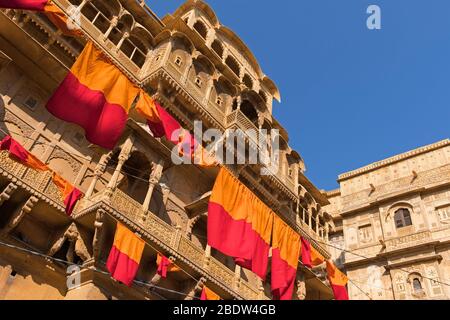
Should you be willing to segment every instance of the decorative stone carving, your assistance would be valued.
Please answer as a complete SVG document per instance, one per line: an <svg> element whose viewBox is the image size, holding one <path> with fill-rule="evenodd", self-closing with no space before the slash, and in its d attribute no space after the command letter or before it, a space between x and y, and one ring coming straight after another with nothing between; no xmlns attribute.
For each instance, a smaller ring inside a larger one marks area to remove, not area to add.
<svg viewBox="0 0 450 320"><path fill-rule="evenodd" d="M69 241L70 245L66 257L68 262L74 262L74 252L83 262L92 258L88 251L83 239L82 238L75 223L72 223L63 233L59 235L49 251L47 255L50 256L54 256L62 247L65 241Z"/></svg>
<svg viewBox="0 0 450 320"><path fill-rule="evenodd" d="M19 207L13 214L13 215L8 224L4 229L3 232L5 233L9 233L17 227L22 220L26 214L30 213L38 201L38 198L31 196L22 207Z"/></svg>
<svg viewBox="0 0 450 320"><path fill-rule="evenodd" d="M12 195L13 195L15 191L16 193L17 187L18 186L13 183L9 183L0 195L0 208L4 202L9 200Z"/></svg>
<svg viewBox="0 0 450 320"><path fill-rule="evenodd" d="M98 260L100 256L100 251L102 247L103 239L103 228L104 218L106 213L103 209L99 209L96 214L96 218L94 224L95 231L92 244L93 248L93 256L95 260Z"/></svg>

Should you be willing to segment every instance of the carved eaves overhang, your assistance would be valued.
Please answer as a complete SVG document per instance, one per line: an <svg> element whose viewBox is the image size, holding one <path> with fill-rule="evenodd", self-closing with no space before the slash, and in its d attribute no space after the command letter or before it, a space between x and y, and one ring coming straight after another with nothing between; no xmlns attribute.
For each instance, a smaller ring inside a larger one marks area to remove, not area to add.
<svg viewBox="0 0 450 320"><path fill-rule="evenodd" d="M429 145L401 154L395 156L378 162L373 163L367 166L339 175L338 182L341 182L355 177L359 175L365 174L393 164L428 152L448 146L450 146L450 139L446 139L430 145Z"/></svg>
<svg viewBox="0 0 450 320"><path fill-rule="evenodd" d="M330 204L330 203L326 195L313 184L303 173L299 173L299 184L303 186L313 197L322 207Z"/></svg>

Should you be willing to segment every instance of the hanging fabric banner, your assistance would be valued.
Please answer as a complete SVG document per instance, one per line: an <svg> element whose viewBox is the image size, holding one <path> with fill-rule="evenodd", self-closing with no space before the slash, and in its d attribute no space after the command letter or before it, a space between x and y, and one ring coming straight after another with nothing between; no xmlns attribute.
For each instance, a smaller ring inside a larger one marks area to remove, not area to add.
<svg viewBox="0 0 450 320"><path fill-rule="evenodd" d="M158 267L157 268L157 274L161 276L162 278L166 278L167 277L167 273L172 272L176 272L180 271L179 267L172 263L168 258L163 255L159 253L157 255L157 260L156 262Z"/></svg>
<svg viewBox="0 0 450 320"><path fill-rule="evenodd" d="M173 117L146 93L142 89L139 96L139 100L136 105L136 109L147 121L147 123L155 138L159 138L164 137L173 143L178 146L178 156L190 158L193 162L193 163L203 167L209 167L216 166L217 162L213 157L209 155L205 148L201 144L197 142L194 136L187 130L183 129L177 120Z"/></svg>
<svg viewBox="0 0 450 320"><path fill-rule="evenodd" d="M139 264L141 260L145 245L145 242L122 224L118 222L117 224L113 247L112 247L107 261L106 266L112 277L128 286L131 286L135 278L138 271Z"/></svg>
<svg viewBox="0 0 450 320"><path fill-rule="evenodd" d="M96 48L92 42L88 42L83 51L64 80L47 103L47 110L59 119L78 125L85 129L87 141L110 150L114 148L121 136L126 124L129 109L139 92L139 88L134 85L101 51Z"/></svg>
<svg viewBox="0 0 450 320"><path fill-rule="evenodd" d="M204 285L201 294L200 300L206 301L207 300L216 301L221 300L220 296L214 292L210 289L205 286Z"/></svg>
<svg viewBox="0 0 450 320"><path fill-rule="evenodd" d="M0 150L7 150L12 158L29 168L40 171L52 171L52 180L60 190L63 196L63 200L66 210L66 212L70 217L76 204L81 198L83 195L79 190L53 171L36 157L25 149L22 145L12 138L11 136L7 135L0 143Z"/></svg>
<svg viewBox="0 0 450 320"><path fill-rule="evenodd" d="M293 294L300 252L300 235L291 228L283 221L279 217L275 217L274 220L272 242L272 254L271 277L271 287L274 300L291 300Z"/></svg>
<svg viewBox="0 0 450 320"><path fill-rule="evenodd" d="M8 134L0 143L0 150L7 150L12 158L17 161L30 168L41 171L45 171L50 170L48 166L43 163L37 158L29 152L19 143L10 136Z"/></svg>
<svg viewBox="0 0 450 320"><path fill-rule="evenodd" d="M81 199L83 195L81 191L76 188L71 184L56 173L53 173L52 178L53 181L60 191L62 193L67 215L71 215L74 209L77 202Z"/></svg>
<svg viewBox="0 0 450 320"><path fill-rule="evenodd" d="M222 167L216 180L210 199L208 210L208 223L207 232L208 244L212 247L229 256L235 258L236 263L243 267L252 271L262 279L266 277L274 214L264 203L226 169Z"/></svg>
<svg viewBox="0 0 450 320"><path fill-rule="evenodd" d="M326 267L329 281L333 291L336 300L349 300L349 299L346 287L348 280L347 276L343 273L336 267L332 261L328 260L326 262Z"/></svg>

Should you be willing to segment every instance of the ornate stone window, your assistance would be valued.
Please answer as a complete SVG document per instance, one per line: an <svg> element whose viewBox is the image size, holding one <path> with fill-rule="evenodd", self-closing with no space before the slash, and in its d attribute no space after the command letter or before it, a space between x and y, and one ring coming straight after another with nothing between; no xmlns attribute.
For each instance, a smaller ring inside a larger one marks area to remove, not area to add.
<svg viewBox="0 0 450 320"><path fill-rule="evenodd" d="M216 104L220 106L222 106L223 102L223 101L222 97L218 96L216 100Z"/></svg>
<svg viewBox="0 0 450 320"><path fill-rule="evenodd" d="M423 286L422 277L419 273L414 272L409 275L408 280L408 281L411 286L411 292L414 297L419 298L423 298L426 294Z"/></svg>
<svg viewBox="0 0 450 320"><path fill-rule="evenodd" d="M222 59L223 57L224 50L222 45L218 40L214 40L214 41L211 46L214 52L218 54Z"/></svg>
<svg viewBox="0 0 450 320"><path fill-rule="evenodd" d="M183 62L181 57L179 56L177 56L175 60L175 64L178 66L182 66L182 64Z"/></svg>
<svg viewBox="0 0 450 320"><path fill-rule="evenodd" d="M240 67L238 63L232 56L228 56L225 62L230 69L239 77L240 73Z"/></svg>
<svg viewBox="0 0 450 320"><path fill-rule="evenodd" d="M206 39L208 31L206 27L201 21L197 21L193 26L195 30L199 33L202 38Z"/></svg>
<svg viewBox="0 0 450 320"><path fill-rule="evenodd" d="M449 224L450 222L450 205L444 207L442 207L437 210L440 222L445 224Z"/></svg>
<svg viewBox="0 0 450 320"><path fill-rule="evenodd" d="M413 225L412 224L411 215L409 210L405 208L402 208L395 211L394 216L395 225L397 229L398 229Z"/></svg>
<svg viewBox="0 0 450 320"><path fill-rule="evenodd" d="M252 89L253 89L253 82L251 78L248 74L245 74L243 78L243 82L247 88Z"/></svg>

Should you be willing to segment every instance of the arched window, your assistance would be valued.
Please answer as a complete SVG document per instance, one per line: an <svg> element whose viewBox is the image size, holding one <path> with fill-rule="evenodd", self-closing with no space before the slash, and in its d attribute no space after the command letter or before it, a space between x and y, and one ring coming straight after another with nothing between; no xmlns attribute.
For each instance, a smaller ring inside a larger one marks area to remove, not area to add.
<svg viewBox="0 0 450 320"><path fill-rule="evenodd" d="M193 26L196 31L202 36L202 38L206 39L208 30L207 29L205 25L202 22L198 21Z"/></svg>
<svg viewBox="0 0 450 320"><path fill-rule="evenodd" d="M394 215L395 224L397 229L405 227L413 225L412 224L412 222L410 213L408 209L403 208L398 210L397 210Z"/></svg>
<svg viewBox="0 0 450 320"><path fill-rule="evenodd" d="M248 74L245 74L243 78L243 83L245 84L247 88L252 89L253 89L253 82L251 78Z"/></svg>
<svg viewBox="0 0 450 320"><path fill-rule="evenodd" d="M413 289L415 293L421 293L423 292L423 288L421 282L419 278L414 278L413 281Z"/></svg>
<svg viewBox="0 0 450 320"><path fill-rule="evenodd" d="M239 77L240 73L240 67L236 60L233 57L229 56L228 56L225 62L230 69Z"/></svg>
<svg viewBox="0 0 450 320"><path fill-rule="evenodd" d="M214 51L215 52L216 52L222 59L224 50L222 45L218 40L214 40L214 41L211 46Z"/></svg>

